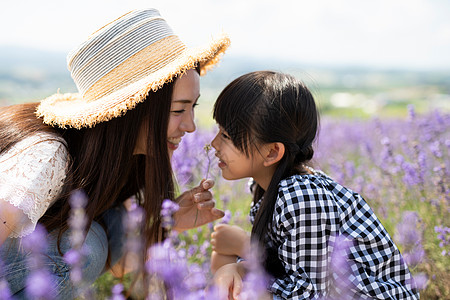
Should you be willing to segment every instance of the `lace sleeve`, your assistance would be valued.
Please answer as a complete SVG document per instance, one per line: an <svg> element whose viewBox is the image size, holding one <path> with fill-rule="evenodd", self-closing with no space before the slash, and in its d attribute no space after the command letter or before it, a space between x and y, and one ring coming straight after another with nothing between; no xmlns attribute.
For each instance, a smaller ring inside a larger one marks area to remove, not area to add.
<svg viewBox="0 0 450 300"><path fill-rule="evenodd" d="M63 139L53 134L45 133L38 133L19 142L6 152L0 156L0 201L5 201L9 203L23 211L23 215L13 230L9 237L23 237L33 231L39 218L45 213L49 206L53 204L61 190L65 179L69 161L68 156L68 152Z"/></svg>

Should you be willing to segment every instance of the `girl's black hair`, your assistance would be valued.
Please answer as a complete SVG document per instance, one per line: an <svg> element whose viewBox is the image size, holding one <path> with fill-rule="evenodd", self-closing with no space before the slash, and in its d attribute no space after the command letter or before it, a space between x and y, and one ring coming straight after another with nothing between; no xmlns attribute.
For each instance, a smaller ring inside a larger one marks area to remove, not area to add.
<svg viewBox="0 0 450 300"><path fill-rule="evenodd" d="M257 149L258 145L275 142L283 143L285 147L285 154L278 164L276 170L266 191L256 184L253 201L255 204L263 197L260 208L255 218L252 230L252 241L257 243L264 250L266 270L275 276L282 270L276 255L271 254L272 250L265 247L265 237L271 224L274 208L278 193L278 185L281 180L294 174L305 173L305 164L311 160L314 154L313 145L317 134L319 123L319 116L313 96L304 84L291 75L270 71L258 71L243 75L232 82L221 92L214 106L213 116L217 123L227 132L236 148L249 157L253 150Z"/></svg>

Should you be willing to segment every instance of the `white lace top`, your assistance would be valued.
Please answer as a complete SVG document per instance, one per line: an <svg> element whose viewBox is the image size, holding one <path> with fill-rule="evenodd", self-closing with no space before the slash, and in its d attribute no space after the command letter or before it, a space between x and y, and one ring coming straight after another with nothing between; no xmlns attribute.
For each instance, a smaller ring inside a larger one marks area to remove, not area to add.
<svg viewBox="0 0 450 300"><path fill-rule="evenodd" d="M12 233L8 236L15 238L25 236L33 231L39 218L45 213L49 206L53 204L61 190L68 169L69 159L65 141L60 136L50 133L44 133L40 132L35 134L20 141L7 151L0 156L0 201L5 201L13 205L23 211L23 215L17 225L12 229Z"/></svg>

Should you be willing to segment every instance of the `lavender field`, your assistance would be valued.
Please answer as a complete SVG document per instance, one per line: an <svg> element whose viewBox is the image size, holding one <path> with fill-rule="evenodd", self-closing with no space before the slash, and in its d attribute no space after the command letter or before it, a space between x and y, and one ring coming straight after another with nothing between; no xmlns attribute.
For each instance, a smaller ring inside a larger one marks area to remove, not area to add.
<svg viewBox="0 0 450 300"><path fill-rule="evenodd" d="M373 209L400 249L412 272L423 299L450 299L450 293L450 214L450 114L438 111L429 112L425 114L416 114L413 106L408 106L407 117L401 118L342 119L323 117L314 160L313 166L324 171L337 180L362 195ZM182 190L196 184L202 177L209 176L216 180L215 195L218 207L226 210L226 217L219 222L237 224L251 230L247 217L251 200L246 180L232 182L222 179L212 152L205 153L204 145L210 142L216 130L199 130L183 140L182 148L174 157L174 166ZM180 245L188 255L190 261L199 265L208 264L209 250L209 237L212 226L206 226L181 237Z"/></svg>
<svg viewBox="0 0 450 300"><path fill-rule="evenodd" d="M450 188L450 114L438 111L416 114L413 107L409 106L406 118L337 119L326 116L322 117L320 134L317 141L315 159L311 164L363 196L376 213L400 249L413 274L422 299L450 299L450 220L449 216ZM66 255L67 262L73 265L71 280L84 291L86 299L126 299L126 295L131 293L132 298L141 298L143 289L148 289L150 299L217 299L217 292L210 283L209 257L211 250L209 238L214 224L209 224L177 236L173 234L163 243L149 249L150 259L145 266L136 265L145 269L150 276L144 284L142 280L135 281L131 275L118 279L107 273L100 277L92 287L85 286L79 268L79 264L85 254L79 246ZM250 206L251 198L247 185L247 180L227 181L221 178L214 152L205 147L212 139L216 131L215 126L209 129L199 128L195 133L186 135L179 150L174 153L173 165L180 191L197 185L202 178L213 178L217 182L213 192L218 207L226 212L225 217L215 222L240 225L250 231L250 226L247 216ZM53 295L41 293L51 289L42 289L49 275L40 264L39 260L34 260L31 275L29 293L37 298L51 299ZM257 299L260 291L264 289L265 276L257 264L245 281L245 286L240 299ZM83 222L75 219L83 218L83 196L78 194L74 197L72 230L76 233ZM134 233L143 216L136 207L130 213L127 224L129 232ZM170 229L171 223L170 215L177 209L176 204L166 200L162 213L165 226ZM140 238L130 233L126 246L131 253L139 253ZM8 299L8 287L0 281L0 299ZM30 245L43 233L38 230L23 245ZM79 235L74 234L73 245L79 245Z"/></svg>

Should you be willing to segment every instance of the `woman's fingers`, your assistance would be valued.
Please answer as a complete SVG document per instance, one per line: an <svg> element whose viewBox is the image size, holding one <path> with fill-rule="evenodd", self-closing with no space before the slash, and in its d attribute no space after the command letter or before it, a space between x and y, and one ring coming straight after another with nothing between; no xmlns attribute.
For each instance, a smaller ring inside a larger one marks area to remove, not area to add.
<svg viewBox="0 0 450 300"><path fill-rule="evenodd" d="M211 192L209 191L204 191L194 194L194 202L198 203L200 202L209 201L207 200L212 200L213 197Z"/></svg>
<svg viewBox="0 0 450 300"><path fill-rule="evenodd" d="M195 187L190 190L190 191L193 195L204 192L210 189L214 186L215 183L214 180L210 179L203 179L198 186Z"/></svg>
<svg viewBox="0 0 450 300"><path fill-rule="evenodd" d="M200 184L201 187L205 190L211 189L214 185L215 184L214 180L210 179L205 179L207 180L202 180L202 182Z"/></svg>

